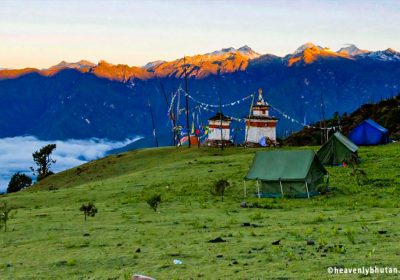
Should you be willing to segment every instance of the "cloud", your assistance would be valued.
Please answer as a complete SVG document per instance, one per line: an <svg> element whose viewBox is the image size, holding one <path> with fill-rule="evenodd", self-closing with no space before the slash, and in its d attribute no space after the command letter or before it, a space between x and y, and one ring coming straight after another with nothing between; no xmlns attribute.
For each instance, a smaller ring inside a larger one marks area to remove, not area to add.
<svg viewBox="0 0 400 280"><path fill-rule="evenodd" d="M32 173L29 168L34 165L32 157L33 152L50 143L54 143L58 146L53 153L53 157L57 162L52 166L52 171L59 172L82 164L88 161L103 157L107 151L122 147L141 138L138 137L119 142L115 142L106 140L98 139L81 140L49 141L39 140L32 136L19 136L21 137L4 138L0 138L0 193L6 191L11 176L16 172L21 172L33 178Z"/></svg>

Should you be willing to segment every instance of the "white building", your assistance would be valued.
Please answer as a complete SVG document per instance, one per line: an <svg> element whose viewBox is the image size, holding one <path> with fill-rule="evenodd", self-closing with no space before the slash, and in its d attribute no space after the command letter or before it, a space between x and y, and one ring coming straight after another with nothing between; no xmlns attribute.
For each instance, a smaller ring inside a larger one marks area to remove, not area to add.
<svg viewBox="0 0 400 280"><path fill-rule="evenodd" d="M252 112L250 117L246 118L246 127L245 144L251 146L259 146L264 137L267 142L271 142L272 144L276 144L276 127L277 119L269 115L269 106L264 100L262 96L262 91L263 90L259 89L259 95L257 103L252 108Z"/></svg>
<svg viewBox="0 0 400 280"><path fill-rule="evenodd" d="M231 145L233 144L231 140L230 139L230 128L231 118L225 116L221 113L217 113L216 115L208 119L209 124L208 127L209 127L208 138L206 142L207 147L208 146L220 146L222 142L225 145Z"/></svg>

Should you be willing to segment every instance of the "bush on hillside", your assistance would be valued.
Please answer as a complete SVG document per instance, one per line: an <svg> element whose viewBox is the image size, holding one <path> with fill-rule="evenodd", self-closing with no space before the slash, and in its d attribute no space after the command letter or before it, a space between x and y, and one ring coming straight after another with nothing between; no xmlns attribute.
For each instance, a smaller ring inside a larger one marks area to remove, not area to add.
<svg viewBox="0 0 400 280"><path fill-rule="evenodd" d="M90 201L87 205L83 204L82 205L79 210L83 212L84 214L84 218L86 222L88 216L90 217L94 217L98 211L94 204L91 202Z"/></svg>
<svg viewBox="0 0 400 280"><path fill-rule="evenodd" d="M18 172L12 176L8 185L7 192L8 193L18 192L19 191L27 187L31 186L32 182L32 179L26 175Z"/></svg>
<svg viewBox="0 0 400 280"><path fill-rule="evenodd" d="M147 203L150 207L152 209L156 212L158 207L161 202L161 195L159 194L155 194L151 196L147 199L146 203L147 201Z"/></svg>
<svg viewBox="0 0 400 280"><path fill-rule="evenodd" d="M211 191L212 194L216 196L221 196L221 200L223 203L224 199L224 196L226 188L227 188L231 185L230 184L226 179L221 179L217 181L213 184Z"/></svg>

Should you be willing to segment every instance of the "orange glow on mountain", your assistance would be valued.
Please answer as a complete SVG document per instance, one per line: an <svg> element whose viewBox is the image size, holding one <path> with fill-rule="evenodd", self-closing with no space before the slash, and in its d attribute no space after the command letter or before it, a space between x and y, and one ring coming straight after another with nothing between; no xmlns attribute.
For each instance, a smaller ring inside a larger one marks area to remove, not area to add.
<svg viewBox="0 0 400 280"><path fill-rule="evenodd" d="M237 71L244 71L247 67L250 58L238 52L231 52L218 55L198 55L185 57L187 72L188 77L203 78L212 75L227 73L231 73ZM178 59L178 60L163 63L149 69L154 71L154 75L158 77L183 77L185 68L184 59Z"/></svg>
<svg viewBox="0 0 400 280"><path fill-rule="evenodd" d="M301 52L294 56L289 59L288 64L289 67L295 64L295 63L303 61L306 64L310 64L317 60L318 58L322 57L326 58L329 57L333 57L350 58L347 53L339 53L332 51L328 48L324 48L322 49L309 43L307 44L309 44L307 48L305 48L303 52Z"/></svg>
<svg viewBox="0 0 400 280"><path fill-rule="evenodd" d="M169 62L163 62L147 68L139 67L131 67L127 65L114 65L104 61L100 61L97 65L87 62L83 66L79 63L72 63L62 62L48 69L40 70L32 68L28 68L19 70L0 70L0 79L15 78L31 72L36 72L44 76L52 76L65 69L74 69L83 73L89 72L99 77L117 81L125 82L133 78L144 80L156 77L174 77L179 78L183 77L185 67L184 58ZM244 71L247 67L250 58L237 51L220 54L214 54L198 55L185 57L187 72L188 77L201 79L211 75L230 73L237 71Z"/></svg>
<svg viewBox="0 0 400 280"><path fill-rule="evenodd" d="M249 62L262 63L267 55L263 58L259 53L255 52L246 45L238 49L232 48L228 48L201 55L187 56L183 58L168 62L164 61L157 61L151 62L142 67L138 67L121 64L115 65L102 60L97 64L83 60L73 63L63 61L47 69L40 70L35 68L13 69L6 69L0 70L0 79L9 79L16 78L29 73L37 73L44 76L52 76L66 69L72 69L84 73L92 73L98 77L116 81L125 82L131 79L135 79L146 80L158 77L162 78L167 77L182 78L186 67L188 78L202 79L212 75L226 74L240 71L244 71L248 68ZM311 64L321 58L357 59L367 57L373 59L387 60L400 59L400 54L394 50L390 49L383 51L372 52L359 49L354 45L350 45L335 52L327 48L320 47L311 43L307 43L299 47L294 53L281 58L273 56L284 65L290 67L296 65Z"/></svg>
<svg viewBox="0 0 400 280"><path fill-rule="evenodd" d="M291 66L302 59L301 57L291 57L288 62L288 66Z"/></svg>
<svg viewBox="0 0 400 280"><path fill-rule="evenodd" d="M120 65L122 64L115 65L108 63L105 61L100 61L98 65L92 68L92 72L97 76L102 78L106 78L112 80L125 82L132 78L136 78L145 80L151 78L153 75L142 68L138 67L131 67L127 65Z"/></svg>
<svg viewBox="0 0 400 280"><path fill-rule="evenodd" d="M23 75L30 73L37 73L41 72L37 69L35 68L26 68L22 69L10 69L0 70L0 79L12 79L17 78Z"/></svg>

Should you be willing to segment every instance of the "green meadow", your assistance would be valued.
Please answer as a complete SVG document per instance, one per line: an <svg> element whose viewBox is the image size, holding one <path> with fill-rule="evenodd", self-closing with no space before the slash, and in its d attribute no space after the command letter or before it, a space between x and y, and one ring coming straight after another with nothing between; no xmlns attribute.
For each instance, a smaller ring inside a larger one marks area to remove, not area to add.
<svg viewBox="0 0 400 280"><path fill-rule="evenodd" d="M0 279L129 279L136 273L163 279L361 279L364 275L331 275L326 272L328 267L400 267L400 144L395 143L383 146L361 148L359 154L362 160L359 167L367 174L361 178L352 174L352 168L329 167L331 193L309 199L259 199L254 196L245 200L260 207L240 208L243 197L243 179L257 149L243 148L228 148L224 150L207 148L174 148L146 149L106 157L49 177L27 190L14 194L0 196L0 206L5 200L12 209L7 232L0 231ZM217 179L227 179L230 184L223 203L220 197L212 195L210 189ZM99 212L85 222L79 206L93 201ZM152 194L161 194L162 201L156 213L145 201ZM366 279L399 279L400 275L368 275ZM255 192L255 182L247 182L248 192ZM208 242L218 237L227 242L213 243ZM181 260L183 264L173 264L174 259Z"/></svg>

